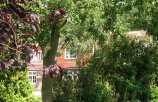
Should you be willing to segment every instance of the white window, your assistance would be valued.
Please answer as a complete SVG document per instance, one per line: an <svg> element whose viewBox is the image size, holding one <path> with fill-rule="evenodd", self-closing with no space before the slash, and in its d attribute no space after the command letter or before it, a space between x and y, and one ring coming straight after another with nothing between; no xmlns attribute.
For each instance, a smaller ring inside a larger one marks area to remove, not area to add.
<svg viewBox="0 0 158 102"><path fill-rule="evenodd" d="M29 71L29 80L34 84L38 83L37 82L37 80L38 72L36 71Z"/></svg>
<svg viewBox="0 0 158 102"><path fill-rule="evenodd" d="M33 52L32 55L31 63L39 63L43 61L43 57L42 52Z"/></svg>
<svg viewBox="0 0 158 102"><path fill-rule="evenodd" d="M75 49L65 49L65 51L64 58L67 59L76 59L77 58L76 51Z"/></svg>

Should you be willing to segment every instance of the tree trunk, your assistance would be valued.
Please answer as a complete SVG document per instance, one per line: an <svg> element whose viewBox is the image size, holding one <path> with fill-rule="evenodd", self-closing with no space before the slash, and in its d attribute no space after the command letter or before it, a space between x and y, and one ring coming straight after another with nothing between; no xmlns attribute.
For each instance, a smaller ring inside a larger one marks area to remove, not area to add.
<svg viewBox="0 0 158 102"><path fill-rule="evenodd" d="M59 29L57 29L53 28L51 34L51 39L50 41L47 49L45 48L44 50L46 51L43 52L44 54L43 64L44 68L45 68L56 63L55 61L55 57L57 53L58 46L60 33L59 34ZM43 76L42 81L42 101L45 102L53 102L52 96L53 92L52 94L53 83L52 85L53 79L51 77L47 76Z"/></svg>

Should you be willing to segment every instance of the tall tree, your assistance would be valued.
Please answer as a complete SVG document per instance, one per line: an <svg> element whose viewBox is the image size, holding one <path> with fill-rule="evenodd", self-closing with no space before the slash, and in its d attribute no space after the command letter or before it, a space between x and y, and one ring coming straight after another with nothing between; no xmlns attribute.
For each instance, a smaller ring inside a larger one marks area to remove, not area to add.
<svg viewBox="0 0 158 102"><path fill-rule="evenodd" d="M48 72L51 72L53 67L56 63L55 62L55 58L57 53L57 49L59 44L59 38L62 38L62 41L71 46L75 47L79 45L78 49L79 47L80 49L81 42L82 42L88 39L92 39L95 40L95 36L101 36L98 34L102 34L103 33L99 33L103 31L102 26L103 22L102 24L103 17L102 19L103 11L103 3L101 0L91 1L84 0L78 1L72 0L66 1L54 0L50 0L42 3L45 4L45 9L47 10L44 10L45 14L42 18L43 18L41 25L41 32L37 37L37 41L41 47L43 51L44 57L44 63L45 70L49 70ZM42 98L43 102L52 102L52 98L53 92L52 94L53 87L52 85L53 81L51 77L50 73L49 73L48 77L47 75L43 77L42 88ZM91 45L87 41L87 46ZM96 13L92 11L96 11L98 13ZM91 40L88 41L92 42ZM45 20L48 19L50 20Z"/></svg>

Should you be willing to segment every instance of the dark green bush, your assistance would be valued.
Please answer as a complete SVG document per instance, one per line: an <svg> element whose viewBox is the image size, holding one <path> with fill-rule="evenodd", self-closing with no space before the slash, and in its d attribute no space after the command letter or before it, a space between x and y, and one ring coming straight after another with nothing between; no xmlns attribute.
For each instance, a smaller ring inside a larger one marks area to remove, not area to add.
<svg viewBox="0 0 158 102"><path fill-rule="evenodd" d="M142 40L137 39L133 40L126 38L115 38L110 41L101 48L95 56L91 62L89 66L91 70L91 73L96 73L100 76L101 76L99 80L104 82L108 82L112 88L113 95L113 99L114 99L118 102L148 102L152 100L152 97L154 93L151 90L151 86L153 85L155 76L157 73L158 57L158 53L157 43L151 40L142 39ZM98 80L97 81L93 79L91 84L84 86L86 87L90 87L88 86L93 85L92 83L96 83ZM105 102L103 101L93 101L92 99L92 102ZM109 100L109 102L116 102L113 100ZM97 86L93 86L93 87L89 89L89 90L95 87ZM98 92L94 90L95 91L90 93L93 93ZM90 90L89 93L87 90L88 94L89 94ZM101 96L101 94L98 95Z"/></svg>
<svg viewBox="0 0 158 102"><path fill-rule="evenodd" d="M57 78L52 79L52 83L51 83L53 87L52 92L52 98L54 102L112 102L109 100L112 100L112 92L111 87L107 81L103 81L105 80L102 78L103 80L100 80L100 75L99 75L96 73L92 73L88 70L82 70L84 71L80 71L79 79L72 79L68 74L64 74L64 78L62 80Z"/></svg>
<svg viewBox="0 0 158 102"><path fill-rule="evenodd" d="M113 94L112 92L112 88L109 83L105 80L104 79L102 75L101 75L96 72L96 73L91 70L91 68L89 69L87 69L83 71L81 71L80 80L80 98L82 101L80 102L114 102L112 98Z"/></svg>
<svg viewBox="0 0 158 102"><path fill-rule="evenodd" d="M53 102L81 102L78 100L79 94L78 80L74 79L73 80L71 76L73 76L69 74L65 74L62 76L62 80L61 78L52 78L52 82L51 83L53 87L52 91L53 95L52 93L52 98Z"/></svg>

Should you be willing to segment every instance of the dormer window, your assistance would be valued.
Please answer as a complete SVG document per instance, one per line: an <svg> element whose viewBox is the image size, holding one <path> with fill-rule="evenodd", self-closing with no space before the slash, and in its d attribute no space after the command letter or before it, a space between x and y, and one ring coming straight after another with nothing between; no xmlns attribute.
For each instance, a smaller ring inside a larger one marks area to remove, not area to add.
<svg viewBox="0 0 158 102"><path fill-rule="evenodd" d="M33 50L31 61L31 63L41 63L43 60L43 56L41 51L37 52L34 52Z"/></svg>
<svg viewBox="0 0 158 102"><path fill-rule="evenodd" d="M67 59L76 59L77 58L76 49L65 49L64 58Z"/></svg>

